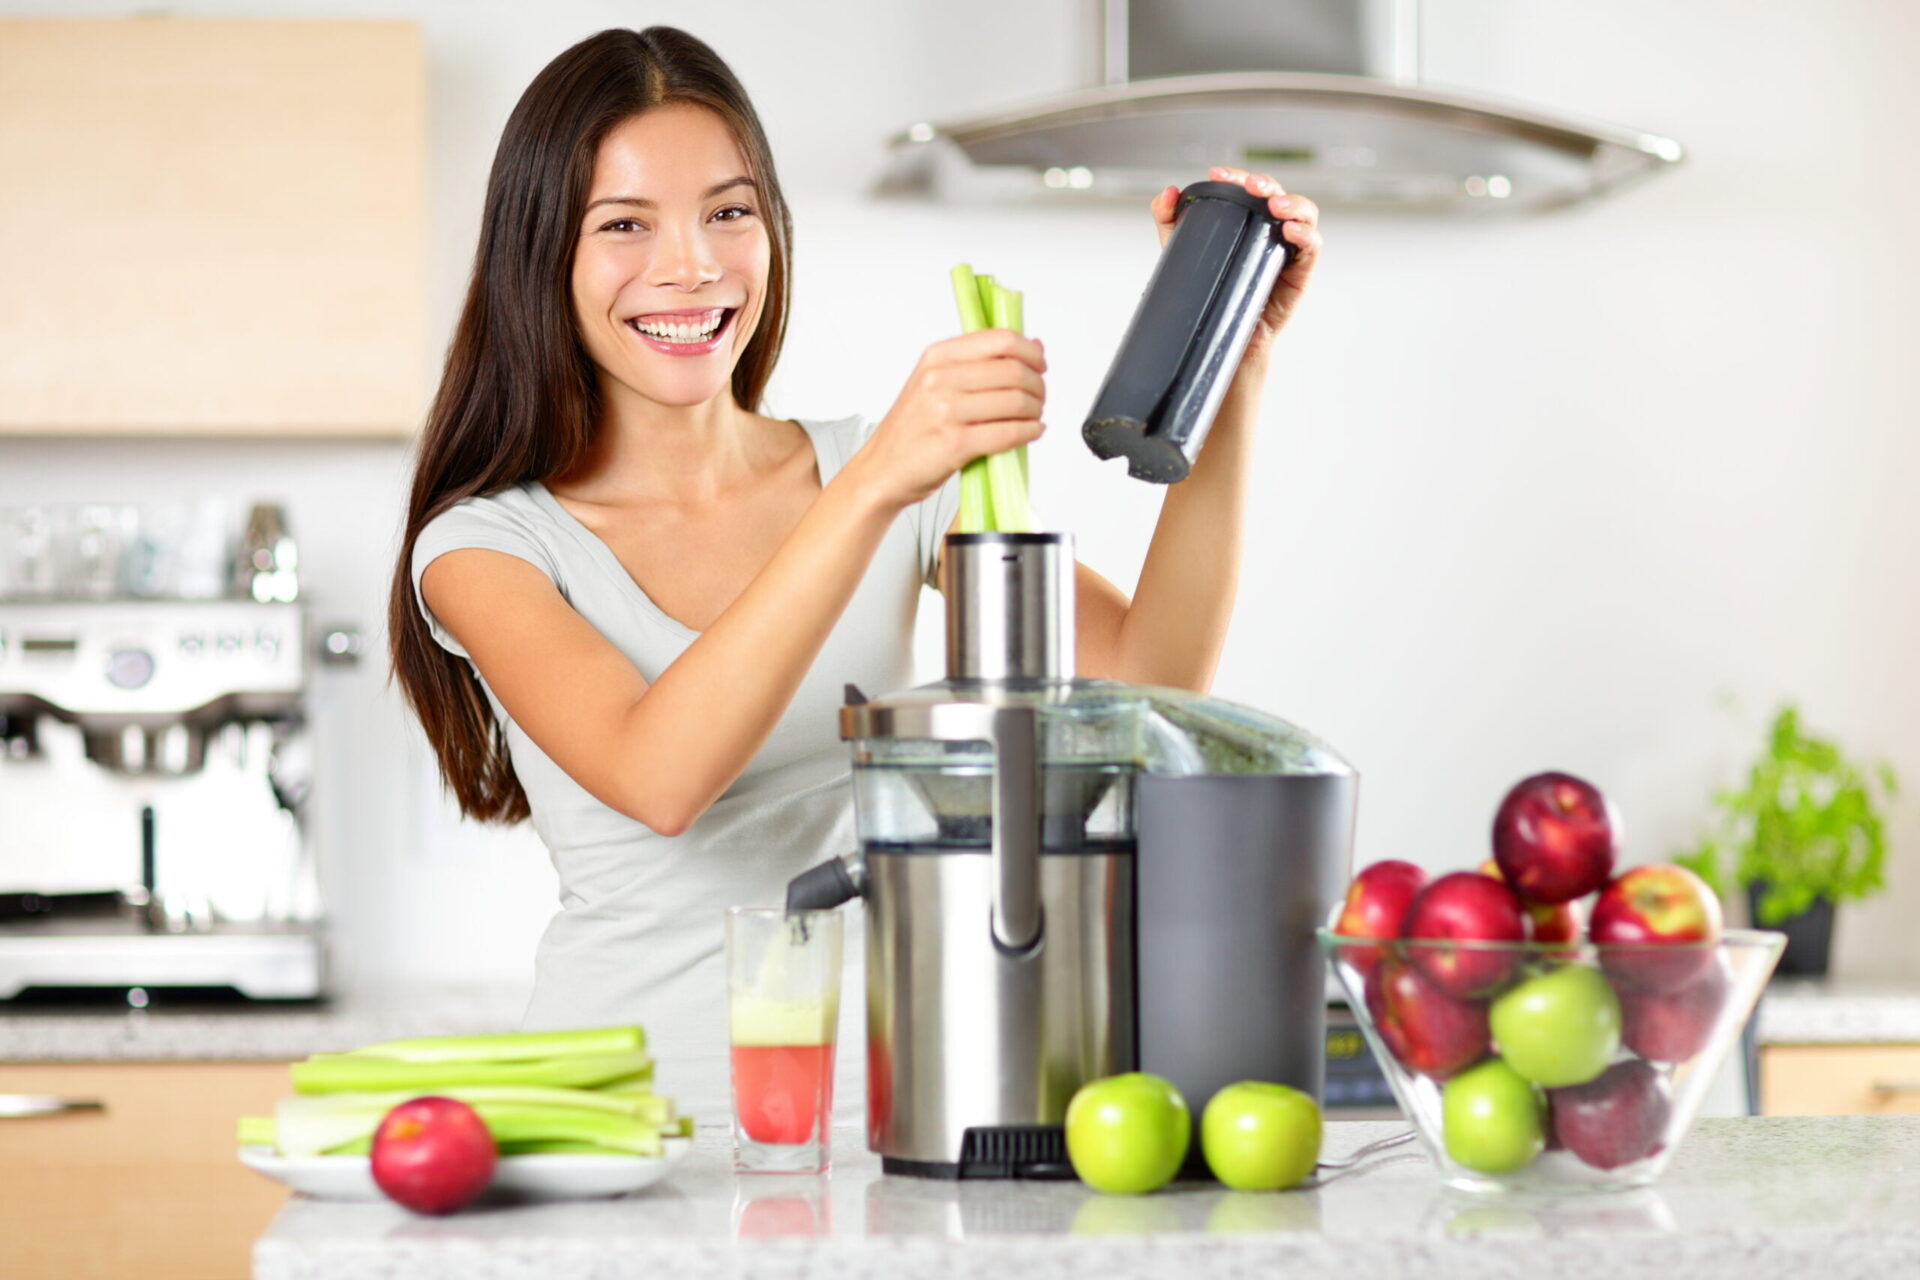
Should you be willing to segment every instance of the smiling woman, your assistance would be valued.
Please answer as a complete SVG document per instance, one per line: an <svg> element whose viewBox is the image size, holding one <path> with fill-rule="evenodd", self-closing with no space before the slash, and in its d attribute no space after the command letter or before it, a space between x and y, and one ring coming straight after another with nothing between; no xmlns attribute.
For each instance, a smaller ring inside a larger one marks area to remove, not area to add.
<svg viewBox="0 0 1920 1280"><path fill-rule="evenodd" d="M743 90L716 54L684 32L605 31L561 54L529 87L505 128L490 179L474 273L421 446L389 614L395 671L464 813L485 821L531 820L554 858L562 907L540 943L529 1027L646 1022L663 1063L712 1062L681 1077L693 1111L720 1106L725 1040L719 918L729 904L774 902L791 874L855 838L835 712L844 682L896 688L910 678L911 622L955 503L951 475L970 457L1037 436L1042 364L1037 344L1004 333L937 345L885 421L790 422L757 412L786 327L790 220L761 126ZM933 404L923 373L936 369L961 382Z"/></svg>
<svg viewBox="0 0 1920 1280"><path fill-rule="evenodd" d="M645 1022L665 1073L693 1087L684 1109L698 1117L724 1106L725 1005L720 922L725 906L776 904L791 876L854 843L847 755L835 731L844 686L896 690L911 678L911 625L957 507L957 469L1040 435L1046 363L1038 342L1001 328L933 342L880 420L786 420L759 411L786 327L791 224L764 133L746 93L714 51L682 31L603 31L559 55L530 85L506 124L489 180L474 273L424 432L389 607L394 670L464 814L485 821L532 820L558 871L560 908L539 945L529 1028ZM1081 566L1076 624L1080 673L1203 687L1231 607L1246 427L1264 356L1249 356L1215 427L1208 458L1167 502L1142 581L1143 609ZM1300 256L1269 309L1261 352L1304 282L1318 239L1306 201L1287 215ZM1153 209L1164 234L1173 212L1164 198ZM1234 178L1281 200L1267 179Z"/></svg>

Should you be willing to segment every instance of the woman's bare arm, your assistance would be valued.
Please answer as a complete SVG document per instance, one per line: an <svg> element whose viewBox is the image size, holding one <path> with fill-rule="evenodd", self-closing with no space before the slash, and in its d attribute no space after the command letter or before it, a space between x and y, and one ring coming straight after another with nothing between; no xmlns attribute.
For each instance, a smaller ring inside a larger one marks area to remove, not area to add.
<svg viewBox="0 0 1920 1280"><path fill-rule="evenodd" d="M870 490L836 476L742 595L650 686L622 653L566 602L548 578L533 566L504 552L459 549L436 558L422 574L422 592L437 618L459 639L512 719L572 778L603 802L665 835L679 834L733 782L773 729L851 597L894 515Z"/></svg>
<svg viewBox="0 0 1920 1280"><path fill-rule="evenodd" d="M1082 565L1078 574L1077 646L1084 675L1207 691L1223 648L1237 588L1254 430L1275 338L1297 304L1319 259L1318 207L1304 197L1286 195L1271 178L1236 169L1215 168L1209 178L1238 184L1267 200L1296 254L1279 278L1189 476L1167 491L1133 600ZM1164 245L1174 226L1175 189L1169 188L1153 202L1152 211Z"/></svg>
<svg viewBox="0 0 1920 1280"><path fill-rule="evenodd" d="M668 836L683 832L744 770L786 709L848 603L892 521L903 508L932 492L966 460L1038 438L1045 362L1037 343L1004 330L988 330L933 344L871 439L835 476L741 595L651 684L529 564L503 553L470 548L437 557L422 574L422 594L437 618L459 640L509 715L564 770L599 800Z"/></svg>

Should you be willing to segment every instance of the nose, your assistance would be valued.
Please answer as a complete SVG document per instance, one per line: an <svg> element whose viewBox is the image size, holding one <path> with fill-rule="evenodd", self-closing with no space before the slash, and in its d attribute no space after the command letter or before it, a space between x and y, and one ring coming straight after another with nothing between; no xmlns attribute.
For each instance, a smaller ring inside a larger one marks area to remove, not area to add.
<svg viewBox="0 0 1920 1280"><path fill-rule="evenodd" d="M656 251L651 281L658 286L692 290L720 279L722 270L702 225L674 225L661 228L655 239Z"/></svg>

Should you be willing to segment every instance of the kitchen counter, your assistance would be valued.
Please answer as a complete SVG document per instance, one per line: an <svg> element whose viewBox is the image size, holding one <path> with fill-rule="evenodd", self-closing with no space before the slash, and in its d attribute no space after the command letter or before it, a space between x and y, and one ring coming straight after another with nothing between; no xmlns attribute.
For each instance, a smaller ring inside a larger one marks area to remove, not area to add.
<svg viewBox="0 0 1920 1280"><path fill-rule="evenodd" d="M1552 1199L1473 1196L1441 1187L1425 1154L1396 1150L1308 1191L1249 1195L1195 1184L1143 1197L1103 1197L1076 1183L942 1183L883 1176L855 1130L836 1132L837 1167L827 1177L733 1175L724 1131L703 1131L693 1152L657 1187L622 1199L472 1209L440 1220L414 1217L391 1205L289 1200L254 1249L257 1280L487 1280L491 1277L646 1278L717 1276L1022 1277L1319 1274L1537 1279L1543 1275L1737 1277L1843 1275L1855 1280L1920 1274L1920 1116L1700 1120L1656 1188ZM1402 1127L1392 1123L1329 1124L1325 1155L1331 1160Z"/></svg>
<svg viewBox="0 0 1920 1280"><path fill-rule="evenodd" d="M385 1040L427 1035L498 1032L519 1026L525 996L495 988L403 988L384 993L357 995L312 1005L232 1006L54 1011L39 1007L0 1011L0 1062L201 1061L289 1061L317 1052L345 1050Z"/></svg>
<svg viewBox="0 0 1920 1280"><path fill-rule="evenodd" d="M28 1062L245 1060L280 1061L402 1037L501 1031L517 1027L524 1008L524 994L499 988L403 987L380 993L354 994L316 1005L75 1010L54 1012L41 1007L0 1010L0 1061ZM1759 1043L1920 1043L1920 984L1781 980L1770 987L1758 1010Z"/></svg>
<svg viewBox="0 0 1920 1280"><path fill-rule="evenodd" d="M1920 986L1909 983L1803 979L1776 979L1769 987L1758 1010L1757 1038L1761 1044L1835 1044L1920 1043Z"/></svg>

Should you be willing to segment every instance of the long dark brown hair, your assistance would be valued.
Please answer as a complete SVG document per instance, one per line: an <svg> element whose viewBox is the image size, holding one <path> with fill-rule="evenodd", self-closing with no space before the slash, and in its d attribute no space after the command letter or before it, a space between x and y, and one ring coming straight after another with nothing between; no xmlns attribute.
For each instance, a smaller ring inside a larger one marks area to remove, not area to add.
<svg viewBox="0 0 1920 1280"><path fill-rule="evenodd" d="M732 376L731 393L741 409L756 410L780 352L787 323L791 222L762 125L738 79L709 46L681 30L658 25L641 31L610 29L577 43L548 64L525 90L504 128L489 178L472 278L423 432L387 611L394 675L437 755L443 779L466 816L509 824L529 816L527 798L512 768L505 736L471 667L436 644L415 602L410 563L419 533L432 519L463 500L566 473L585 458L600 412L597 372L577 333L569 285L574 251L599 143L615 126L641 112L674 102L704 106L726 121L747 158L772 242L765 308Z"/></svg>

